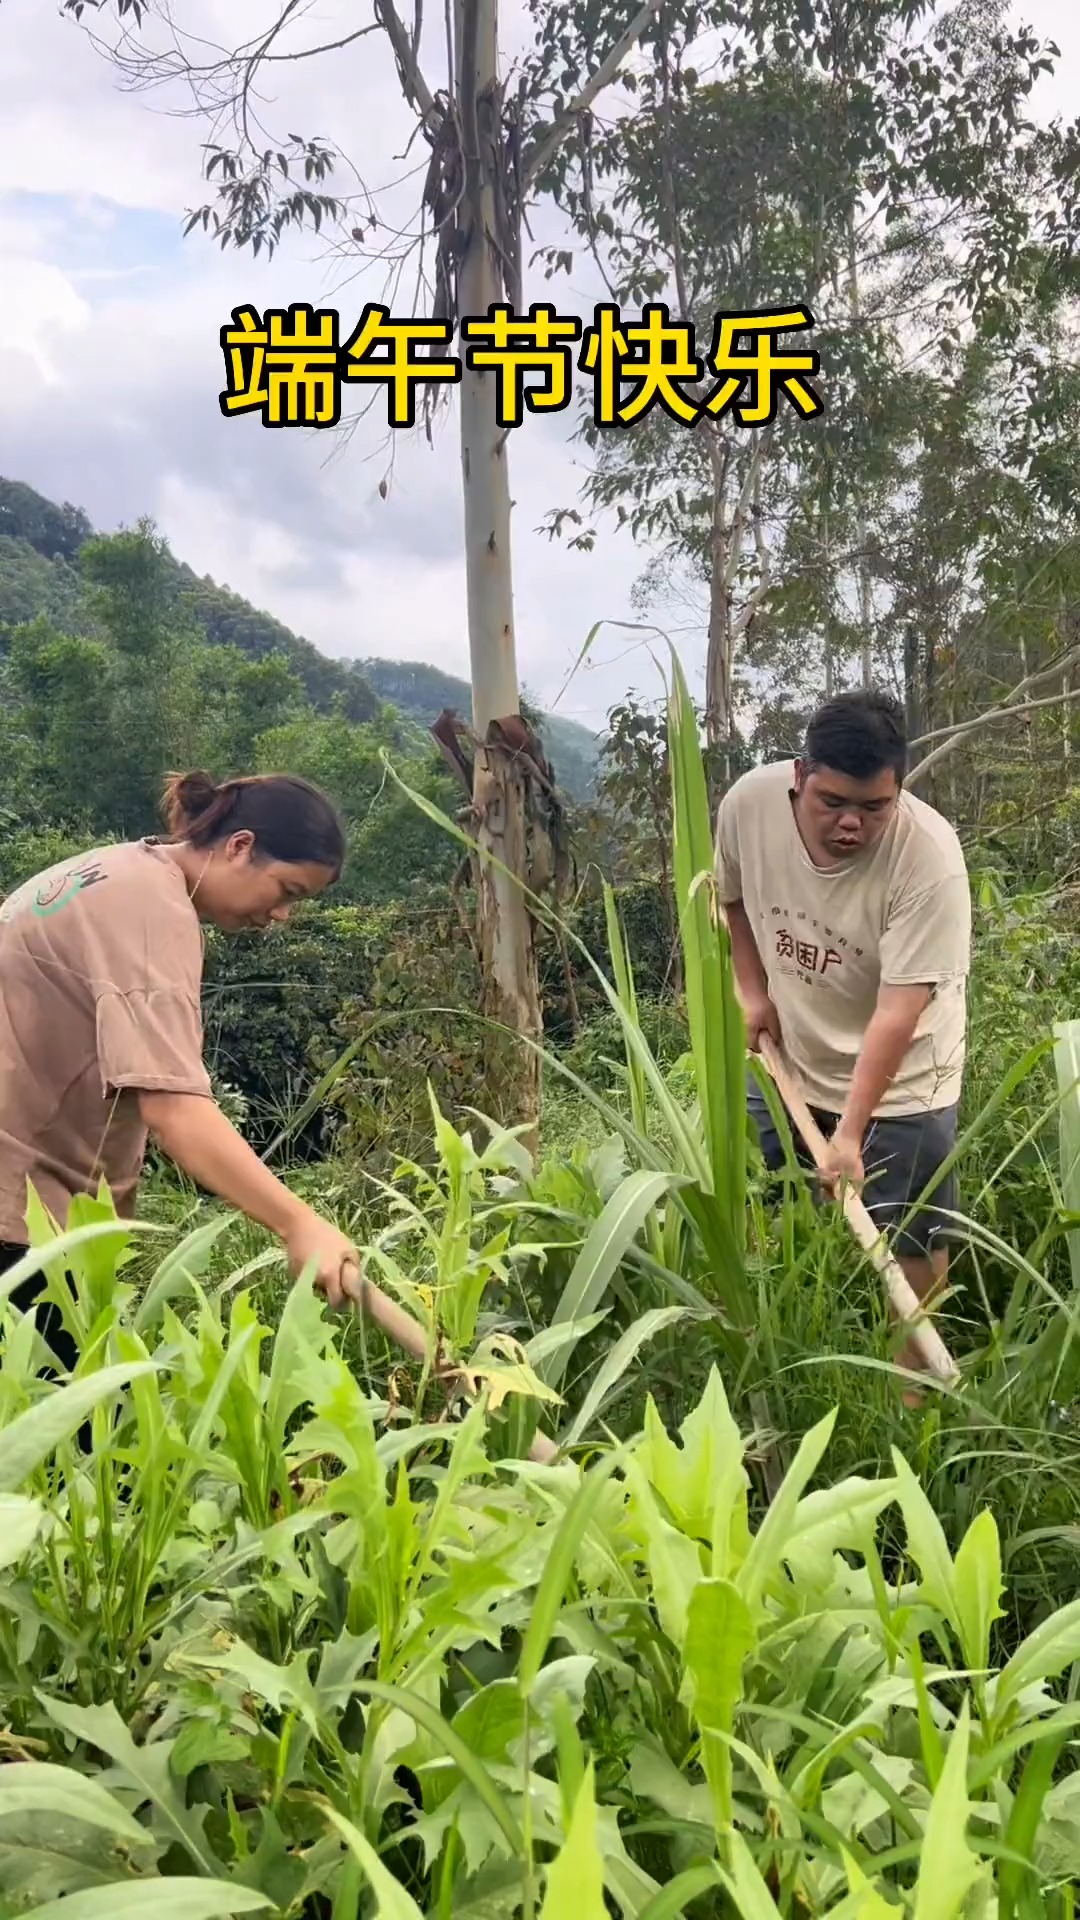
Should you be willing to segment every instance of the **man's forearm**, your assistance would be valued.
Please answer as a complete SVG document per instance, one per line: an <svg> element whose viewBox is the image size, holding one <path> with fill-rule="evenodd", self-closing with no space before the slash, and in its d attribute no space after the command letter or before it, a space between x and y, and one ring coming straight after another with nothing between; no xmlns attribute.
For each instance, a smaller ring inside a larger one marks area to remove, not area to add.
<svg viewBox="0 0 1080 1920"><path fill-rule="evenodd" d="M878 1008L867 1027L845 1107L836 1131L861 1139L887 1090L900 1068L911 1044L921 1009L903 1006Z"/></svg>
<svg viewBox="0 0 1080 1920"><path fill-rule="evenodd" d="M166 1152L194 1182L282 1238L304 1210L303 1204L269 1171L214 1101L198 1095L147 1093L139 1095L142 1118Z"/></svg>
<svg viewBox="0 0 1080 1920"><path fill-rule="evenodd" d="M729 934L734 974L740 997L745 1003L768 995L768 983L754 934L741 899L723 908Z"/></svg>

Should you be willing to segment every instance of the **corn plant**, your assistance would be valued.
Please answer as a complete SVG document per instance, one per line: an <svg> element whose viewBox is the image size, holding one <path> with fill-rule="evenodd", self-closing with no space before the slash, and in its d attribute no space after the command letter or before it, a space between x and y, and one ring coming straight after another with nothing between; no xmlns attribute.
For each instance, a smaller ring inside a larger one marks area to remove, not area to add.
<svg viewBox="0 0 1080 1920"><path fill-rule="evenodd" d="M1080 1709L1054 1687L1080 1656L1080 1602L1060 1607L997 1660L993 1633L1005 1599L996 1524L980 1512L954 1554L912 1467L898 1451L887 1474L820 1482L836 1412L807 1433L770 1508L756 1520L742 1437L716 1371L675 1435L649 1402L641 1429L586 1463L544 1467L492 1455L489 1407L481 1398L460 1425L407 1422L400 1406L366 1391L342 1361L322 1303L299 1281L272 1331L243 1286L207 1291L193 1272L206 1250L177 1251L140 1300L114 1271L120 1224L99 1219L34 1254L78 1268L88 1245L105 1326L66 1385L27 1377L2 1409L0 1475L5 1524L0 1570L0 1898L7 1914L216 1916L262 1910L302 1920L368 1915L608 1915L876 1916L1067 1915L1080 1845L1069 1753ZM27 1344L27 1323L3 1308L4 1373ZM76 1435L88 1417L96 1426L88 1452ZM109 1303L104 1249L112 1242L114 1274Z"/></svg>

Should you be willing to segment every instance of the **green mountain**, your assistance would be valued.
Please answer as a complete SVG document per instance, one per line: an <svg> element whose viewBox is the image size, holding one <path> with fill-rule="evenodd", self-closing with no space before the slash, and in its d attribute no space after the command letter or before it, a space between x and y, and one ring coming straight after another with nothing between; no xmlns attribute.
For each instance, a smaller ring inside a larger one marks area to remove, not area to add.
<svg viewBox="0 0 1080 1920"><path fill-rule="evenodd" d="M470 684L439 669L420 662L366 658L355 662L357 670L380 697L425 726L430 725L444 709L450 708L467 721L473 708ZM556 715L541 713L539 731L559 785L576 800L583 801L593 796L600 742L581 724Z"/></svg>
<svg viewBox="0 0 1080 1920"><path fill-rule="evenodd" d="M375 718L382 702L394 705L411 720L427 727L446 706L467 717L472 707L468 684L426 664L377 659L354 662L335 660L249 602L177 560L176 569L186 605L211 644L234 646L250 657L283 656L300 680L311 704L319 713L339 709L358 724ZM56 504L21 482L0 478L0 650L7 630L42 615L64 632L87 635L95 630L77 565L80 546L96 532L84 512L68 503ZM584 727L556 716L543 715L539 728L560 785L577 800L592 794L599 743Z"/></svg>

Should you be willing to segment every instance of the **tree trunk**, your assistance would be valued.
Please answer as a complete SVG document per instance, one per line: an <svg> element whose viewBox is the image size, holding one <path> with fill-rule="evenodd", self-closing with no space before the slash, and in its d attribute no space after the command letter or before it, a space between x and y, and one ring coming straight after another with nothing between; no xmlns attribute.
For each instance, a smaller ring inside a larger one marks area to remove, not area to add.
<svg viewBox="0 0 1080 1920"><path fill-rule="evenodd" d="M524 761L488 735L493 723L519 715L510 542L510 497L505 434L496 421L496 375L471 371L463 364L459 396L467 590L474 729L479 744L474 781L475 836L482 852L477 885L478 930L483 983L483 1010L489 1019L536 1043L541 1037L541 1021L535 927L519 883L527 873L527 781ZM497 170L501 162L496 0L465 0L459 11L458 88L464 138L466 243L457 274L459 316L485 316L490 306L505 297L503 275L495 248ZM539 1115L540 1071L536 1053L518 1042L492 1032L488 1044L487 1109L505 1123L528 1123L535 1132Z"/></svg>
<svg viewBox="0 0 1080 1920"><path fill-rule="evenodd" d="M919 675L919 656L916 630L913 617L909 617L905 628L903 645L905 721L908 739L916 739L925 729ZM917 748L913 755L912 764L916 763L921 754Z"/></svg>
<svg viewBox="0 0 1080 1920"><path fill-rule="evenodd" d="M831 542L831 478L822 514L822 530L824 561L823 584L823 638L825 698L831 701L836 689L836 672L833 611L834 605L834 584Z"/></svg>
<svg viewBox="0 0 1080 1920"><path fill-rule="evenodd" d="M857 484L855 517L856 569L859 605L861 679L864 689L873 684L874 662L873 656L874 620L872 585L869 561L869 535L861 491ZM853 214L849 222L848 290L852 325L857 329L861 318L857 252L854 218Z"/></svg>

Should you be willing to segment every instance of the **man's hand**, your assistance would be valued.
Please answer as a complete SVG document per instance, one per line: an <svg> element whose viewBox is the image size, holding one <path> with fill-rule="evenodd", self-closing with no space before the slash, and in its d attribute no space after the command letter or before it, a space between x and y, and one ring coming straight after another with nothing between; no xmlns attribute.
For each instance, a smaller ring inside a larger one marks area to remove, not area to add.
<svg viewBox="0 0 1080 1920"><path fill-rule="evenodd" d="M834 1198L838 1198L844 1184L849 1184L859 1191L865 1179L861 1148L861 1138L839 1126L826 1145L827 1159L820 1171L821 1184Z"/></svg>
<svg viewBox="0 0 1080 1920"><path fill-rule="evenodd" d="M782 1044L782 1039L778 1012L770 997L763 993L748 998L743 1007L747 1044L750 1050L755 1053L760 1051L760 1038L763 1033L768 1035L778 1047Z"/></svg>
<svg viewBox="0 0 1080 1920"><path fill-rule="evenodd" d="M334 1226L306 1207L283 1237L290 1269L295 1279L314 1260L314 1287L324 1293L331 1308L338 1311L349 1300L360 1300L360 1258L353 1243Z"/></svg>

